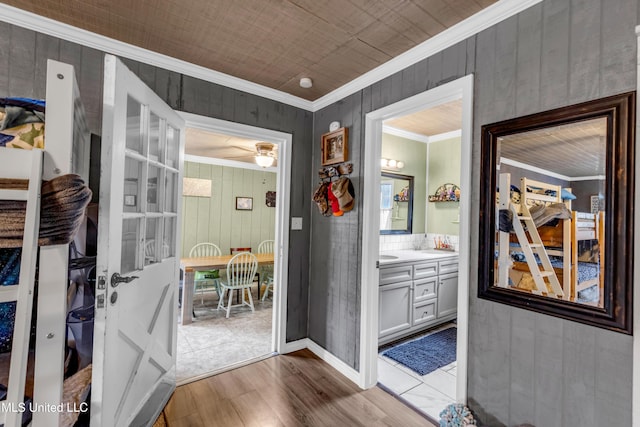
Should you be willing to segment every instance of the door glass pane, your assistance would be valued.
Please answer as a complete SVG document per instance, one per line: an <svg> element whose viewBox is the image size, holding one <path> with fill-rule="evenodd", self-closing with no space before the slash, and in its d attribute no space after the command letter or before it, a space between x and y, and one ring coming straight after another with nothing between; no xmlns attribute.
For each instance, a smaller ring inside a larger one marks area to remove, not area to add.
<svg viewBox="0 0 640 427"><path fill-rule="evenodd" d="M127 100L127 117L126 140L126 148L142 154L141 116L141 104L129 96Z"/></svg>
<svg viewBox="0 0 640 427"><path fill-rule="evenodd" d="M167 133L166 137L167 143L167 153L166 160L165 164L172 168L178 168L178 156L180 139L179 136L179 131L171 126L167 124Z"/></svg>
<svg viewBox="0 0 640 427"><path fill-rule="evenodd" d="M150 114L149 131L149 159L156 161L161 161L162 152L162 148L160 130L160 119L155 113L151 112Z"/></svg>
<svg viewBox="0 0 640 427"><path fill-rule="evenodd" d="M147 212L160 212L161 207L161 203L160 196L162 194L159 190L158 185L161 182L160 177L160 170L157 166L149 165L147 187Z"/></svg>
<svg viewBox="0 0 640 427"><path fill-rule="evenodd" d="M172 257L176 255L176 225L177 217L164 217L164 240L166 248L163 252L163 257Z"/></svg>
<svg viewBox="0 0 640 427"><path fill-rule="evenodd" d="M165 212L177 213L178 191L178 174L170 171L166 171L165 199Z"/></svg>
<svg viewBox="0 0 640 427"><path fill-rule="evenodd" d="M143 163L137 160L127 157L125 160L125 171L124 190L123 211L127 213L136 212L140 212L140 202L139 197L141 193L140 186L142 179Z"/></svg>
<svg viewBox="0 0 640 427"><path fill-rule="evenodd" d="M158 246L160 241L159 236L159 226L161 219L159 218L146 218L145 245L145 266L161 261L161 254L158 253L162 246Z"/></svg>
<svg viewBox="0 0 640 427"><path fill-rule="evenodd" d="M141 239L139 237L141 219L123 219L122 236L122 242L121 265L120 274L124 274L132 272L136 270L138 254L139 254L138 246Z"/></svg>

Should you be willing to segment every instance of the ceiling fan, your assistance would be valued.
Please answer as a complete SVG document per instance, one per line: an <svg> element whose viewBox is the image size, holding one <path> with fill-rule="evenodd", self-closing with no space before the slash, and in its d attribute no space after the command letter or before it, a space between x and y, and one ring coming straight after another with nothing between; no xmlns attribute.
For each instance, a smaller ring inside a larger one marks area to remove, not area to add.
<svg viewBox="0 0 640 427"><path fill-rule="evenodd" d="M226 155L219 156L222 158L231 160L240 159L247 162L252 161L266 169L274 164L272 163L278 159L278 151L276 145L270 142L257 142L255 145L255 150L242 145L232 145L213 147L214 150L226 150L232 156ZM246 152L246 154L236 155L239 151ZM232 149L233 153L229 152L229 149Z"/></svg>

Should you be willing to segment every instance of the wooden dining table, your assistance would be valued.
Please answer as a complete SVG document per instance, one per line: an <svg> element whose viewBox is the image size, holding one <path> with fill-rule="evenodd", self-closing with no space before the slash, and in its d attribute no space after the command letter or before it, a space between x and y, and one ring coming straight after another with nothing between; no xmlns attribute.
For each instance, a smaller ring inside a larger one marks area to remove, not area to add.
<svg viewBox="0 0 640 427"><path fill-rule="evenodd" d="M235 255L223 255L219 256L189 257L180 259L180 267L184 274L182 290L182 309L181 324L184 325L192 323L194 287L194 279L196 271L202 271L222 269L226 269L228 262ZM258 253L253 255L255 255L258 261L258 266L274 264L274 253Z"/></svg>

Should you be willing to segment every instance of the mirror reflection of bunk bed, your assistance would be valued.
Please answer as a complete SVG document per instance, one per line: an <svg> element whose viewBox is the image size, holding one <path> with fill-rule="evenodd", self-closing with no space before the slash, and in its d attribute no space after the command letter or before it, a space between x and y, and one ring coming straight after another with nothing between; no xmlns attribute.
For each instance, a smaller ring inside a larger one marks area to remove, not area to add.
<svg viewBox="0 0 640 427"><path fill-rule="evenodd" d="M497 238L497 286L507 287L542 295L590 305L602 306L604 285L604 211L595 214L571 211L571 200L563 199L563 194L570 194L569 189L522 177L519 188L512 185L510 174L504 173L500 175L498 198L499 207L498 214L509 218L513 230L505 230L505 218L498 218L497 223L502 222Z"/></svg>
<svg viewBox="0 0 640 427"><path fill-rule="evenodd" d="M52 241L46 245L30 251L32 256L39 252L37 287L33 304L33 315L36 320L34 333L35 351L31 350L29 373L20 380L27 383L27 394L32 389L33 408L52 407L62 404L78 405L84 401L89 388L84 385L77 395L67 393L70 373L64 370L68 363L68 317L73 306L68 306L70 271L87 268L87 264L79 265L79 260L70 259L70 244ZM43 148L44 156L40 180L47 182L68 174L78 174L86 184L89 176L89 134L73 67L56 61L48 60L46 82L46 120L44 124L44 139L36 147ZM32 425L72 426L78 418L78 413L37 410L33 412ZM13 417L4 412L6 407L0 414L6 425L17 425ZM75 241L77 249L84 251L85 237L79 232ZM31 310L20 322L31 324ZM89 301L91 305L87 312L93 317L93 301ZM87 194L83 193L83 203L88 202ZM84 375L90 381L90 368ZM79 208L75 211L82 215L84 211ZM9 151L20 151L13 148L5 148ZM13 360L9 372L14 371ZM3 326L13 328L13 324ZM74 222L73 229L79 224ZM92 336L93 330L87 331ZM14 348L11 353L12 361Z"/></svg>

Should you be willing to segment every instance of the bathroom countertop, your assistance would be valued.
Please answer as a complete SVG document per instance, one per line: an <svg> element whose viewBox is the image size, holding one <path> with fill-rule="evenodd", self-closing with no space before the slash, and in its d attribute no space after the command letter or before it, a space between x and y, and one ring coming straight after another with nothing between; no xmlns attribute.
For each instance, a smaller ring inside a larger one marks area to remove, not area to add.
<svg viewBox="0 0 640 427"><path fill-rule="evenodd" d="M458 252L430 249L424 250L399 250L381 251L380 253L379 260L380 266L385 266L394 264L398 264L406 262L437 260L458 256Z"/></svg>

